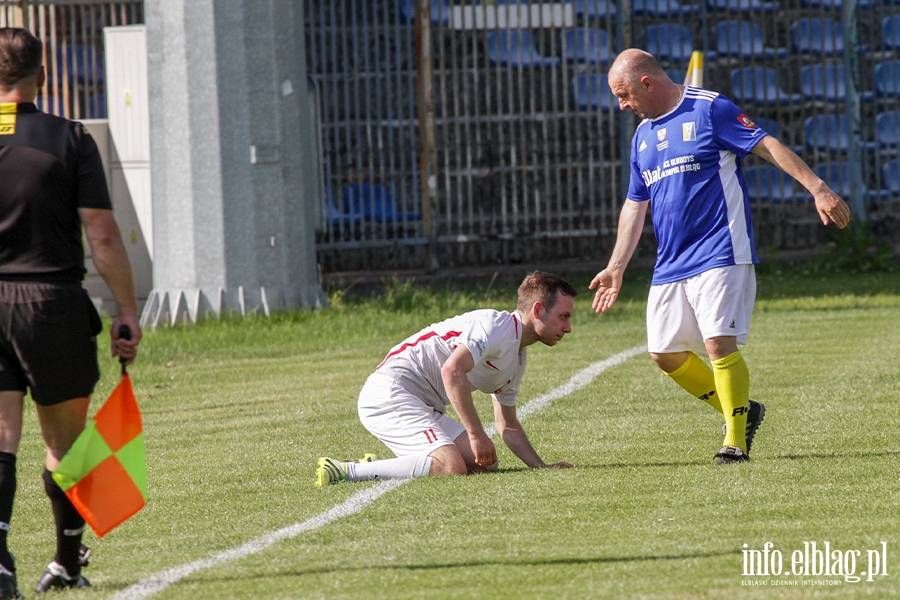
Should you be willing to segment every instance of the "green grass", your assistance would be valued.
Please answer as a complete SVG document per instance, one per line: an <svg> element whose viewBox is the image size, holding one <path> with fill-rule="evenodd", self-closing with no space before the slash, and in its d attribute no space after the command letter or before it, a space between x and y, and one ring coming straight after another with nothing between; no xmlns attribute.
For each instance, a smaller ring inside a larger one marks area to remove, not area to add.
<svg viewBox="0 0 900 600"><path fill-rule="evenodd" d="M357 514L281 542L257 554L193 574L159 594L158 598L799 598L898 597L900 495L895 405L900 384L900 285L895 274L806 273L802 268L761 268L759 298L746 356L752 375L751 394L770 408L749 464L715 469L710 460L721 443L720 420L705 404L687 396L642 354L602 374L589 386L558 401L524 422L534 444L546 461L572 461L576 469L529 471L500 443L501 473L452 479L419 479L388 493ZM333 310L285 315L270 319L226 320L145 333L138 362L130 370L145 420L150 484L148 506L102 540L86 536L96 555L86 573L95 588L66 594L68 598L107 597L149 575L218 553L323 512L373 484L312 487L313 464L319 455L355 456L367 451L390 455L357 421L355 403L359 388L390 346L422 326L449 315L484 306L513 307L515 285L431 293L408 282L394 282L382 299L353 299L333 293ZM592 315L588 290L578 299L573 333L555 348L533 347L520 399L523 403L562 384L588 365L645 342L643 302L649 274L630 271L620 303L607 316ZM888 577L833 587L771 587L743 587L741 548L761 549L768 540L788 558L807 541L862 552L888 542ZM19 463L19 489L9 542L17 556L20 584L26 595L53 554L52 517L40 483L42 449L32 408L28 410ZM92 414L116 383L116 363L106 356ZM487 420L490 400L478 396L478 407ZM572 279L584 289L591 275Z"/></svg>

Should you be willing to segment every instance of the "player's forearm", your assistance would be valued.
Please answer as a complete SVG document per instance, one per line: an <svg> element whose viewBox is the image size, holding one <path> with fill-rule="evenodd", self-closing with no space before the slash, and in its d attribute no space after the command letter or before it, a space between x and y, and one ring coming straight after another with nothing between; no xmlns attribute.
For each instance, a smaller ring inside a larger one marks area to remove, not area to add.
<svg viewBox="0 0 900 600"><path fill-rule="evenodd" d="M625 270L637 247L642 232L646 209L646 203L642 203L626 200L621 211L618 224L617 237L607 269L621 273Z"/></svg>
<svg viewBox="0 0 900 600"><path fill-rule="evenodd" d="M772 136L767 136L754 147L752 152L779 168L792 177L814 196L821 194L829 189L826 183L794 152Z"/></svg>
<svg viewBox="0 0 900 600"><path fill-rule="evenodd" d="M459 417L460 421L470 436L486 435L479 416L475 408L470 387L465 372L452 371L448 373L442 372L442 377L451 404Z"/></svg>
<svg viewBox="0 0 900 600"><path fill-rule="evenodd" d="M540 457L535 450L523 429L519 428L506 428L501 433L501 437L504 442L517 457L528 466L532 468L537 468L546 466L544 461Z"/></svg>

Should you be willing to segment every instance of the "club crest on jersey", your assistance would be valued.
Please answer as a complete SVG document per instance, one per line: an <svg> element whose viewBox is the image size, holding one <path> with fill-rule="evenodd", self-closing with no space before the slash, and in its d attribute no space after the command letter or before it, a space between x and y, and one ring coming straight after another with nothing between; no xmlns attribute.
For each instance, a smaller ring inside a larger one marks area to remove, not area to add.
<svg viewBox="0 0 900 600"><path fill-rule="evenodd" d="M683 141L696 141L696 130L694 122L687 122L682 124Z"/></svg>
<svg viewBox="0 0 900 600"><path fill-rule="evenodd" d="M742 126L749 129L753 129L757 127L756 125L749 117L742 113L742 114L737 117L737 119Z"/></svg>
<svg viewBox="0 0 900 600"><path fill-rule="evenodd" d="M666 138L667 133L666 128L662 128L657 131L657 137L660 142L664 141Z"/></svg>

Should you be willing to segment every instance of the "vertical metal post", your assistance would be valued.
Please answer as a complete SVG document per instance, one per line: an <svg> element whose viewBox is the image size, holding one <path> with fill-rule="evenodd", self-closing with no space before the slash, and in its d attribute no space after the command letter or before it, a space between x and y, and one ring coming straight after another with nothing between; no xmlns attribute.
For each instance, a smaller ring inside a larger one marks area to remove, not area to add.
<svg viewBox="0 0 900 600"><path fill-rule="evenodd" d="M851 196L847 200L850 205L854 218L863 220L867 219L864 197L863 162L861 151L861 110L858 90L860 85L859 34L857 19L857 0L844 0L842 7L842 24L845 34L844 66L846 74L846 102L845 107L848 132L848 165Z"/></svg>
<svg viewBox="0 0 900 600"><path fill-rule="evenodd" d="M428 247L427 269L431 272L437 271L438 266L436 224L434 213L437 197L437 186L434 126L433 87L433 64L431 28L431 0L416 0L415 25L416 101L419 130L420 193L424 235L429 239Z"/></svg>
<svg viewBox="0 0 900 600"><path fill-rule="evenodd" d="M630 177L630 150L633 131L632 120L633 113L629 111L619 111L620 156L621 164L620 168L621 184L621 198L624 199L627 193ZM624 0L618 4L617 16L618 50L621 51L632 47L632 0ZM618 110L618 104L616 100L611 108L611 112ZM600 93L607 93L603 89Z"/></svg>

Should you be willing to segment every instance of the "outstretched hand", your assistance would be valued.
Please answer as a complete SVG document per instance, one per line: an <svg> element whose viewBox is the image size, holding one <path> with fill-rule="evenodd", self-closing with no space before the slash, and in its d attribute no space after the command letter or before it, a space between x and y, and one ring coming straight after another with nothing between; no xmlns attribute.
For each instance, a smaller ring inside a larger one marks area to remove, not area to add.
<svg viewBox="0 0 900 600"><path fill-rule="evenodd" d="M561 461L552 464L548 464L543 467L545 468L573 468L574 465L567 462Z"/></svg>
<svg viewBox="0 0 900 600"><path fill-rule="evenodd" d="M620 275L616 275L607 268L596 275L589 285L589 289L597 289L592 304L592 306L596 313L605 313L614 305L621 287L622 279Z"/></svg>

